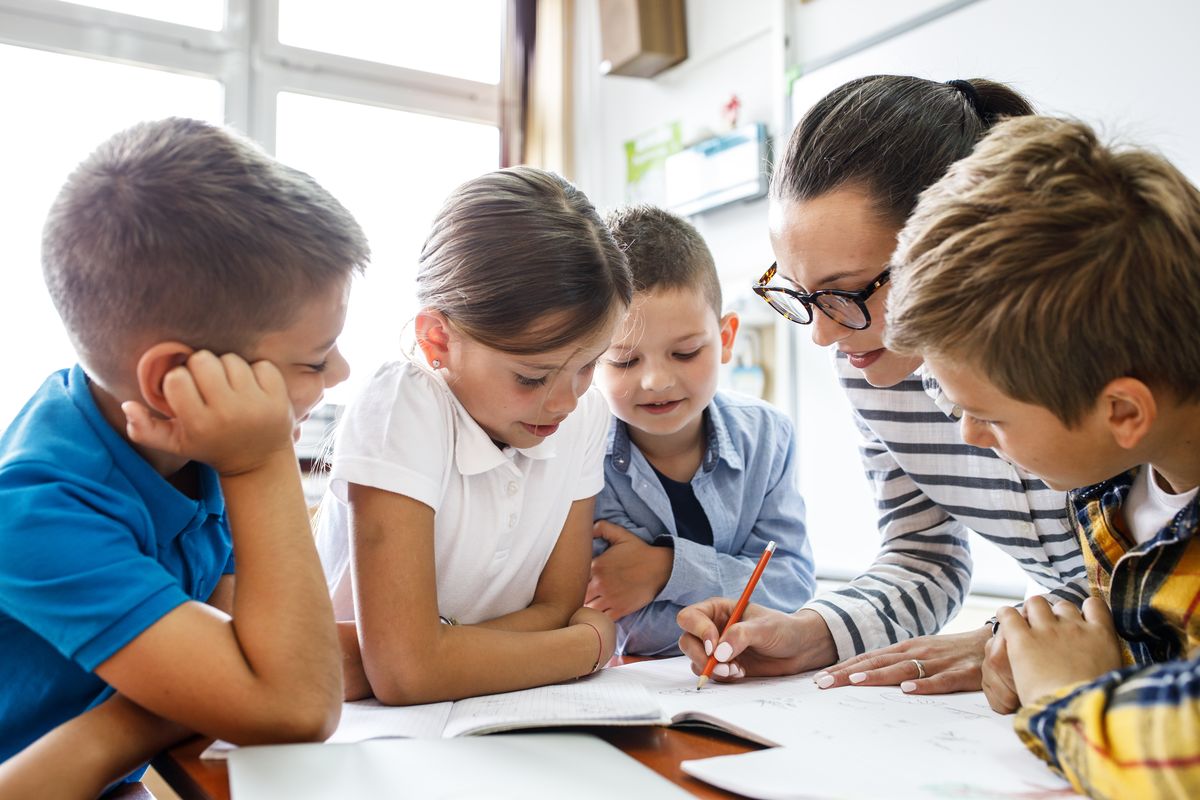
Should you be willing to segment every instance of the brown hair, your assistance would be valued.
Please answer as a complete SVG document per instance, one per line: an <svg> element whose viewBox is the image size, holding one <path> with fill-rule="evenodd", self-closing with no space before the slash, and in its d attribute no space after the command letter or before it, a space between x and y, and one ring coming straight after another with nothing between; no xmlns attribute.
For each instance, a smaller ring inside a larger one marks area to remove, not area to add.
<svg viewBox="0 0 1200 800"><path fill-rule="evenodd" d="M369 257L368 241L350 213L308 175L277 162L249 141L226 130L195 120L171 118L136 125L109 138L75 169L53 203L43 230L43 272L49 292L83 363L104 380L116 377L135 347L154 340L174 339L219 353L242 351L265 333L287 327L301 303L363 268Z"/></svg>
<svg viewBox="0 0 1200 800"><path fill-rule="evenodd" d="M557 349L590 336L608 323L617 304L628 305L632 295L632 281L626 259L590 202L575 186L556 174L529 167L512 167L483 175L460 186L450 196L438 214L420 255L416 292L421 306L437 309L468 336L492 348L517 356ZM553 329L530 334L536 323L550 312L562 312Z"/></svg>
<svg viewBox="0 0 1200 800"><path fill-rule="evenodd" d="M816 103L798 123L772 176L771 197L777 200L809 200L850 184L864 187L875 202L878 215L900 227L911 212L921 191L938 179L952 163L967 155L981 135L1002 117L1033 113L1029 103L1006 85L982 79L941 83L911 76L873 75L844 83Z"/></svg>
<svg viewBox="0 0 1200 800"><path fill-rule="evenodd" d="M663 209L648 205L632 205L611 213L606 220L609 228L628 259L633 277L635 291L648 291L657 288L700 290L719 318L722 311L722 299L720 283L713 257L702 236L688 221Z"/></svg>
<svg viewBox="0 0 1200 800"><path fill-rule="evenodd" d="M965 159L925 193L900 238L889 303L887 338L889 348L966 360L979 366L998 388L1015 399L1046 407L1068 426L1077 423L1109 381L1125 375L1170 391L1181 401L1200 397L1200 193L1166 159L1145 150L1109 148L1082 122L1050 118L1022 118L1002 123Z"/></svg>

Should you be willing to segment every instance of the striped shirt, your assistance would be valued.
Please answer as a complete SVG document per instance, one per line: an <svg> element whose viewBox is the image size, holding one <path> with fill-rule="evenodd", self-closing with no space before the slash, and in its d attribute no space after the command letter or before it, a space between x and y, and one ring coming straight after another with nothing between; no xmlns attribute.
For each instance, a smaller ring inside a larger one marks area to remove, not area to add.
<svg viewBox="0 0 1200 800"><path fill-rule="evenodd" d="M1200 618L1194 613L1200 601L1200 501L1194 499L1149 541L1136 544L1121 511L1137 473L1136 469L1111 480L1072 493L1072 504L1093 591L1111 606L1126 666L1086 683L1069 685L1020 709L1014 727L1027 746L1065 776L1077 790L1094 797L1200 797Z"/></svg>
<svg viewBox="0 0 1200 800"><path fill-rule="evenodd" d="M873 565L846 586L813 599L807 606L821 615L831 631L841 659L916 636L936 633L959 609L969 589L972 567L967 531L973 530L1013 557L1034 581L1059 597L1080 604L1088 592L1086 571L1075 534L1068 527L1065 496L989 451L965 444L961 437L956 410L932 377L919 370L898 384L887 388L872 387L840 352L834 358L837 375L850 400L861 435L860 452L877 504L882 545Z"/></svg>

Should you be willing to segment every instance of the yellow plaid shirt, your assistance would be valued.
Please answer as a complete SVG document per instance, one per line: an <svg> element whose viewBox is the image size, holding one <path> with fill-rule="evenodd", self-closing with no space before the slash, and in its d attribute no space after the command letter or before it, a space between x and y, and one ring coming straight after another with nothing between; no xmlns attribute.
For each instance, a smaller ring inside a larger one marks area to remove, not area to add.
<svg viewBox="0 0 1200 800"><path fill-rule="evenodd" d="M1014 725L1024 744L1065 776L1081 792L1101 798L1200 798L1200 614L1200 539L1195 535L1200 524L1200 503L1194 500L1151 540L1137 545L1128 531L1121 510L1138 470L1134 470L1111 480L1070 494L1074 523L1080 536L1092 593L1104 599L1112 609L1116 628L1123 641L1125 666L1093 681L1066 687L1020 709Z"/></svg>

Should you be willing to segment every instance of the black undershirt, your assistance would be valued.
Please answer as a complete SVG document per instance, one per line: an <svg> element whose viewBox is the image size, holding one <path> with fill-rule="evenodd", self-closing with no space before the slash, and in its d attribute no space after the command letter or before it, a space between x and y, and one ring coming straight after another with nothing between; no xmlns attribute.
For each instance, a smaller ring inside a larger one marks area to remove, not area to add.
<svg viewBox="0 0 1200 800"><path fill-rule="evenodd" d="M713 535L711 525L689 482L681 483L666 476L651 466L668 496L675 520L677 533L681 537L704 545L713 546Z"/></svg>

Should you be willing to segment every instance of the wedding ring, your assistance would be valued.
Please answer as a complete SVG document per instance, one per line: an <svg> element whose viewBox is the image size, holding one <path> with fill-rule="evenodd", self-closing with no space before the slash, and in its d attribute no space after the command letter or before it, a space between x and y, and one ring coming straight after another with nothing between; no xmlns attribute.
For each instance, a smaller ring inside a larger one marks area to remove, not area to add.
<svg viewBox="0 0 1200 800"><path fill-rule="evenodd" d="M911 662L916 666L918 673L918 679L922 679L926 677L926 673L921 661L916 659L911 659Z"/></svg>

